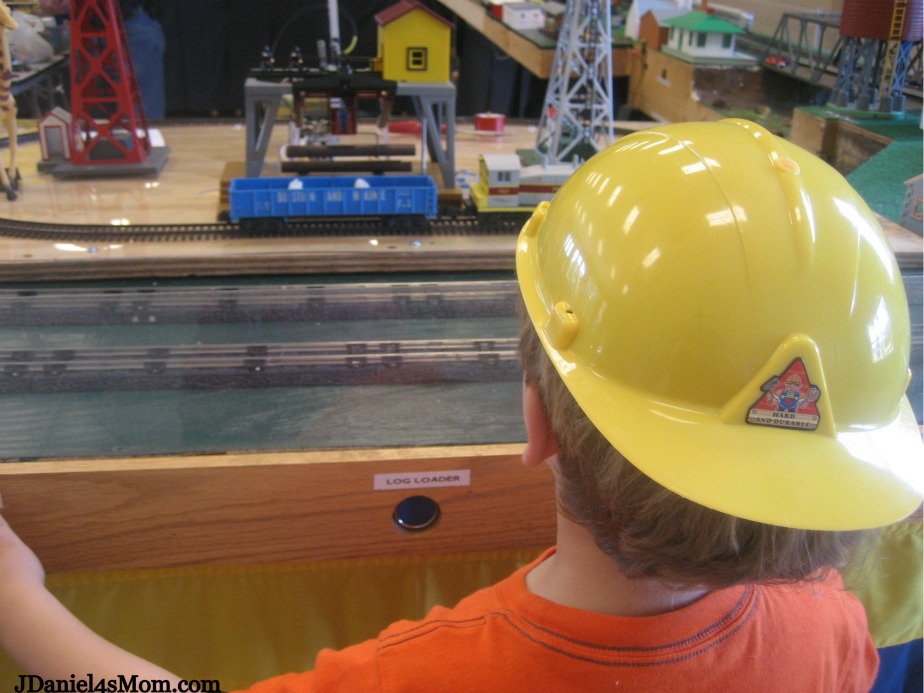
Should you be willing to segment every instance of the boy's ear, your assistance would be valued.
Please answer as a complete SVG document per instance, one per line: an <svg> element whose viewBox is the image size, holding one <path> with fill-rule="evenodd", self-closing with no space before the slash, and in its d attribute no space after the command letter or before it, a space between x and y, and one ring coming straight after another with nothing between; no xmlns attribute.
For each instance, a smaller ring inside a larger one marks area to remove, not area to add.
<svg viewBox="0 0 924 693"><path fill-rule="evenodd" d="M524 419L527 436L527 443L522 455L523 464L529 467L538 465L559 452L559 447L552 430L535 384L524 381L523 390L523 405Z"/></svg>

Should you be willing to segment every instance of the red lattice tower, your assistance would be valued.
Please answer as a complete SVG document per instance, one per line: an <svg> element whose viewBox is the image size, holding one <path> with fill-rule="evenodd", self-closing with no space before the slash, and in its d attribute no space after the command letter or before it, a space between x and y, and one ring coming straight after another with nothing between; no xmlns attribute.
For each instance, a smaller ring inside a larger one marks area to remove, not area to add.
<svg viewBox="0 0 924 693"><path fill-rule="evenodd" d="M129 57L118 0L71 0L71 124L72 164L111 164L144 162L151 152L147 124L133 67Z"/></svg>

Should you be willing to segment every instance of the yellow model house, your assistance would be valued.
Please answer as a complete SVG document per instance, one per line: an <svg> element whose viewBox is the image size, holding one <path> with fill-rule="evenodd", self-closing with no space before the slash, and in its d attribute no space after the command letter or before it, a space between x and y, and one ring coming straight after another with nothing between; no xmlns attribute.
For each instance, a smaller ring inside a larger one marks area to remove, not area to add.
<svg viewBox="0 0 924 693"><path fill-rule="evenodd" d="M416 0L402 0L375 15L378 26L378 54L377 63L384 79L398 81L429 82L442 82L450 80L450 59L452 23L421 4Z"/></svg>

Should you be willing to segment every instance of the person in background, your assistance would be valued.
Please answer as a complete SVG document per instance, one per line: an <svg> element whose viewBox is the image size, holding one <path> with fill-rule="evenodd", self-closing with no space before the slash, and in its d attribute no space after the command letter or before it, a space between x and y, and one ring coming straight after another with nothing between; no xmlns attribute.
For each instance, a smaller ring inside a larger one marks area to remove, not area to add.
<svg viewBox="0 0 924 693"><path fill-rule="evenodd" d="M779 693L867 693L875 683L878 659L862 604L845 588L840 572L857 548L869 551L870 532L908 517L922 502L924 445L906 392L911 345L908 304L895 258L873 213L842 176L823 161L752 122L732 120L664 125L624 137L580 166L549 203L541 203L520 233L514 255L522 300L520 338L527 467L549 466L554 474L557 503L556 545L513 575L448 607L436 606L422 621L393 623L375 638L339 651L321 650L311 671L284 674L253 685L253 693L328 691L634 691ZM44 588L41 563L0 518L0 644L24 670L54 680L85 672L98 681L130 674L180 685L178 677L126 652L89 631ZM779 409L771 394L781 381L800 390L801 407Z"/></svg>
<svg viewBox="0 0 924 693"><path fill-rule="evenodd" d="M118 0L122 15L125 37L128 47L146 117L150 121L159 121L165 118L165 94L164 61L165 39L161 26L145 9L143 0ZM39 0L40 13L45 15L66 16L70 9L70 0Z"/></svg>

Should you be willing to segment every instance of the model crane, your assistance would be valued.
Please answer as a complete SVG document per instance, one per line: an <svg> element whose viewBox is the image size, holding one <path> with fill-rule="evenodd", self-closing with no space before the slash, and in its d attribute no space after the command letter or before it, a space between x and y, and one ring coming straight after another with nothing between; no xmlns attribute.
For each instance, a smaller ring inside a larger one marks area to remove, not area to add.
<svg viewBox="0 0 924 693"><path fill-rule="evenodd" d="M554 163L564 163L585 159L613 142L612 31L610 0L568 0L560 32L539 126L536 149Z"/></svg>
<svg viewBox="0 0 924 693"><path fill-rule="evenodd" d="M140 164L151 154L147 123L131 61L129 56L117 0L71 0L71 149L73 164Z"/></svg>
<svg viewBox="0 0 924 693"><path fill-rule="evenodd" d="M71 110L68 131L70 161L61 161L48 169L55 177L137 176L157 176L165 164L170 150L167 146L153 146L126 40L118 0L70 0L70 94Z"/></svg>

